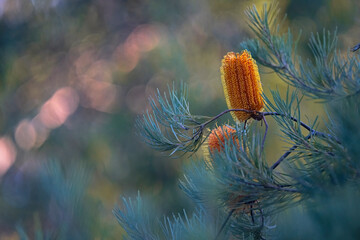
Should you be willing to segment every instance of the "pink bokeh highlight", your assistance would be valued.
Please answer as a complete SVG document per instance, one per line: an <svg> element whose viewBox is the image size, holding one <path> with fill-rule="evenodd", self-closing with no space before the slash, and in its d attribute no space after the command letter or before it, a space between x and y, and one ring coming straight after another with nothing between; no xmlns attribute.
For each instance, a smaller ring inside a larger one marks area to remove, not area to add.
<svg viewBox="0 0 360 240"><path fill-rule="evenodd" d="M5 174L15 161L17 153L16 149L11 139L10 138L5 136L0 138L0 177Z"/></svg>
<svg viewBox="0 0 360 240"><path fill-rule="evenodd" d="M45 102L40 111L39 116L40 120L44 126L50 129L56 128L64 124L68 117L77 109L79 102L79 97L76 90L70 87L65 87L56 91L52 97L46 102Z"/></svg>

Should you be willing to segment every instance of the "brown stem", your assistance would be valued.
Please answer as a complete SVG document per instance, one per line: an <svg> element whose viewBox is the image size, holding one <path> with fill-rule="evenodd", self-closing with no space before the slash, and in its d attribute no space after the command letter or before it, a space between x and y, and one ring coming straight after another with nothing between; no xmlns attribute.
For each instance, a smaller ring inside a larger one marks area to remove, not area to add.
<svg viewBox="0 0 360 240"><path fill-rule="evenodd" d="M235 208L231 210L225 220L217 234L215 238L215 240L217 240L219 237L221 233L225 227L230 218L234 212L235 210Z"/></svg>
<svg viewBox="0 0 360 240"><path fill-rule="evenodd" d="M275 169L283 160L295 150L295 149L299 146L295 145L293 146L278 159L271 167L271 169ZM312 136L310 133L305 139L307 140L311 138Z"/></svg>
<svg viewBox="0 0 360 240"><path fill-rule="evenodd" d="M304 128L309 131L314 135L320 136L326 138L330 138L334 140L339 143L341 142L336 138L328 134L323 133L315 130L313 129L308 125L301 121L300 121L294 117L285 114L274 112L262 112L249 110L243 109L227 109L209 120L200 125L201 128L203 128L208 124L216 120L222 116L230 112L235 111L240 111L248 113L250 113L252 118L259 121L263 120L264 116L281 116L290 118L292 121L297 122Z"/></svg>
<svg viewBox="0 0 360 240"><path fill-rule="evenodd" d="M263 140L262 139L261 152L262 152L264 148L265 140L267 135L268 127L267 120L266 122L265 116L278 116L287 117L291 119L291 120L300 124L300 126L304 128L310 132L306 139L310 139L313 135L319 136L325 138L329 138L336 141L337 143L341 144L341 143L336 137L317 131L313 129L308 125L301 121L300 121L294 117L285 114L274 112L262 112L243 109L227 109L219 114L200 125L198 126L200 131L205 128L206 125L216 120L222 116L230 112L235 111L240 111L248 113L250 113L252 118L258 121L264 120L265 126L266 127ZM277 160L271 167L271 169L274 169L289 155L299 146L295 145L294 145ZM245 123L246 125L246 120Z"/></svg>

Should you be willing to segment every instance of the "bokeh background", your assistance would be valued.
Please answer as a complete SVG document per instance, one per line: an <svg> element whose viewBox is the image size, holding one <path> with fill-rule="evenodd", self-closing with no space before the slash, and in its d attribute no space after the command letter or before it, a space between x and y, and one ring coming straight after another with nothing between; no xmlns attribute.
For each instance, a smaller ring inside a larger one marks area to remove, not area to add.
<svg viewBox="0 0 360 240"><path fill-rule="evenodd" d="M121 195L134 196L139 192L151 198L161 206L160 212L166 214L192 208L192 202L178 189L177 180L182 174L182 167L189 159L172 159L147 147L135 133L134 124L135 118L149 107L146 99L157 90L166 91L168 85L177 84L182 81L188 83L191 110L194 114L212 116L226 109L219 73L220 61L228 51L241 51L238 43L252 36L247 26L243 10L253 4L260 8L265 1L211 0L184 0L180 1L156 0L0 0L0 234L0 239L18 239L25 235L32 239L38 236L58 237L65 236L69 239L120 239L121 229L111 212ZM346 52L360 41L360 2L355 0L280 0L281 14L288 13L284 31L289 26L296 34L301 28L303 32L300 42L300 53L306 57L310 53L306 43L312 32L337 29L339 36L339 48ZM260 68L263 87L266 95L272 89L286 90L286 85L267 69ZM286 147L280 140L267 142L266 155L270 162L275 161ZM306 99L303 104L303 115L312 119L317 115L323 116L324 111L322 105ZM270 121L270 138L279 139L279 132L274 123Z"/></svg>

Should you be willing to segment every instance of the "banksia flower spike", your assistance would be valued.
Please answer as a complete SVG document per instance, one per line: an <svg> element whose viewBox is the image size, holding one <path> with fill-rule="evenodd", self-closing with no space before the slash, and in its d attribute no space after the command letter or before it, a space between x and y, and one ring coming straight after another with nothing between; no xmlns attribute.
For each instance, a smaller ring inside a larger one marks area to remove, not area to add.
<svg viewBox="0 0 360 240"><path fill-rule="evenodd" d="M236 130L229 127L225 125L226 126L220 126L217 128L212 130L208 138L208 142L209 151L214 154L214 150L217 150L219 152L223 150L224 149L225 139L225 137L228 141L231 136L233 140L236 138Z"/></svg>
<svg viewBox="0 0 360 240"><path fill-rule="evenodd" d="M227 53L223 58L221 67L222 83L227 104L229 109L244 109L254 111L261 111L264 106L262 95L262 88L258 68L254 59L253 59L248 51L244 50L241 54L232 52ZM235 120L242 122L250 118L253 114L239 111L230 112Z"/></svg>

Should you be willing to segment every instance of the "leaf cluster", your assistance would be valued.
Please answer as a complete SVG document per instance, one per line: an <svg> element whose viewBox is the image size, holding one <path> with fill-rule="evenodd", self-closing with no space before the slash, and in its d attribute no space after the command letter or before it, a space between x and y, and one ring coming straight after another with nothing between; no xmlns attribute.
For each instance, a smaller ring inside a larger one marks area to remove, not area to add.
<svg viewBox="0 0 360 240"><path fill-rule="evenodd" d="M17 232L22 240L34 239L38 240L59 239L69 239L88 238L102 236L107 236L106 232L99 223L96 208L98 204L88 197L85 191L89 182L89 170L79 163L72 163L70 168L65 171L59 162L55 160L49 160L43 164L40 170L40 175L43 191L50 200L49 210L49 214L44 216L36 214L34 216L34 231L30 232L19 222L17 226ZM96 228L89 226L98 226Z"/></svg>
<svg viewBox="0 0 360 240"><path fill-rule="evenodd" d="M146 143L155 149L163 152L170 151L172 156L176 151L189 152L195 152L203 142L203 133L204 127L200 125L199 119L200 117L194 116L190 113L189 104L187 97L187 86L183 83L179 90L175 90L175 87L168 89L168 96L165 92L163 97L158 90L157 94L154 98L150 97L149 100L152 112L148 111L136 120L137 133L143 138Z"/></svg>
<svg viewBox="0 0 360 240"><path fill-rule="evenodd" d="M281 78L291 85L302 90L302 93L317 100L328 101L345 97L359 93L360 87L360 61L358 56L353 54L344 56L341 52L336 49L338 39L336 30L332 33L324 29L323 33L312 34L308 44L312 54L312 59L303 60L297 51L297 46L302 32L298 33L298 37L295 41L290 28L286 33L282 33L285 18L280 20L279 15L278 3L271 3L268 8L266 4L260 14L255 6L247 9L245 13L248 18L248 24L257 37L257 39L250 39L241 43L240 45L242 49L248 49L259 63L274 70Z"/></svg>
<svg viewBox="0 0 360 240"><path fill-rule="evenodd" d="M182 214L174 214L170 217L160 217L154 209L154 204L149 205L150 201L144 201L142 197L141 198L139 192L136 199L127 198L122 198L122 209L116 207L113 212L119 222L126 232L128 234L123 238L127 239L150 240L172 239L176 240L189 239L209 239L216 234L217 225L219 225L219 220L223 219L219 216L212 216L205 211L202 207L197 208L191 216L188 216L185 209Z"/></svg>

